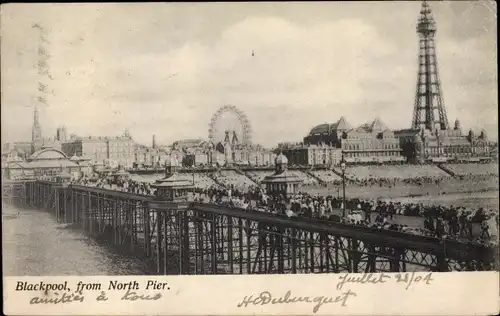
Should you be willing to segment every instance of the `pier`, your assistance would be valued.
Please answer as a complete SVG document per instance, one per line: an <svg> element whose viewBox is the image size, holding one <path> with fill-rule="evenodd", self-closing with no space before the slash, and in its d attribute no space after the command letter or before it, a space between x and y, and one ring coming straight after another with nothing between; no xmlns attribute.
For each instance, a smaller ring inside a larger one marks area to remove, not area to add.
<svg viewBox="0 0 500 316"><path fill-rule="evenodd" d="M392 231L380 231L369 228L313 219L297 218L204 203L162 201L150 196L58 182L34 180L2 182L2 195L4 203L50 212L59 223L66 223L84 231L86 235L103 242L116 249L149 261L158 275L173 274L193 275L210 274L262 274L395 272L414 271L454 271L457 264L470 270L494 270L495 250L485 245L408 234Z"/></svg>

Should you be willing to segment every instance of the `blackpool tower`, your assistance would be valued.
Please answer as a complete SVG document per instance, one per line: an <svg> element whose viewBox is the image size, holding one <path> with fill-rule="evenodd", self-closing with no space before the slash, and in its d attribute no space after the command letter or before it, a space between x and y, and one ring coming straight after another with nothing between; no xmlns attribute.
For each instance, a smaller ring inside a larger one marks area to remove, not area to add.
<svg viewBox="0 0 500 316"><path fill-rule="evenodd" d="M430 6L427 2L423 0L416 30L419 36L419 44L418 73L412 127L414 129L429 130L433 132L437 130L448 130L448 121L445 106L443 100L439 76L434 37L437 30Z"/></svg>

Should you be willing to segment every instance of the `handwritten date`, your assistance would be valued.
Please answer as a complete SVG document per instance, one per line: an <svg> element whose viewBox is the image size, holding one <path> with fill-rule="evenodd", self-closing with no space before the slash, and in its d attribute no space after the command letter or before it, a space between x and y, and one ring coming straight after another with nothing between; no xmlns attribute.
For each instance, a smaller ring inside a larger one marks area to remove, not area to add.
<svg viewBox="0 0 500 316"><path fill-rule="evenodd" d="M406 285L406 291L412 285L416 283L429 285L433 280L432 277L432 273L428 273L424 276L416 275L415 271L410 273L399 273L395 274L395 279L397 283L405 283Z"/></svg>
<svg viewBox="0 0 500 316"><path fill-rule="evenodd" d="M402 283L406 284L406 289L407 289L414 284L424 284L429 285L433 281L432 277L432 273L428 273L424 275L418 274L418 275L414 272L409 273L404 273L388 274L384 273L376 274L372 273L364 274L343 274L338 277L337 290L342 290L345 284L373 284L375 285L390 282Z"/></svg>

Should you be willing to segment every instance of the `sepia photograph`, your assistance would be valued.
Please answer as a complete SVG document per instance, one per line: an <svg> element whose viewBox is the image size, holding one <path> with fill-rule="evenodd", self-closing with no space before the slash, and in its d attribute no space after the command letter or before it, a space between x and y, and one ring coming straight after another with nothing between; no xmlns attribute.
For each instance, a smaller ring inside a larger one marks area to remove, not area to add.
<svg viewBox="0 0 500 316"><path fill-rule="evenodd" d="M323 274L359 274L359 283L378 283L385 273L399 273L397 278L408 278L409 273L422 273L414 282L428 283L441 272L499 272L499 236L497 44L496 3L489 1L335 1L325 2L14 4L2 5L1 34L2 251L3 277L86 276L149 276ZM159 279L148 279L147 287L165 291L169 285ZM15 291L29 291L37 285L18 281ZM109 290L125 290L123 283L110 281ZM76 289L101 290L79 281Z"/></svg>

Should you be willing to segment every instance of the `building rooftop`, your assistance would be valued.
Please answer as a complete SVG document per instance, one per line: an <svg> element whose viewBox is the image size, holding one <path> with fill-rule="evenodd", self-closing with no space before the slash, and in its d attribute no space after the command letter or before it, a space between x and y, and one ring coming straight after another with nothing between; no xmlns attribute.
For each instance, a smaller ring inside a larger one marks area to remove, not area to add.
<svg viewBox="0 0 500 316"><path fill-rule="evenodd" d="M123 135L121 136L85 136L87 137L78 136L72 137L69 141L70 143L75 141L88 142L102 142L111 140L124 141L133 141L133 139L129 136Z"/></svg>
<svg viewBox="0 0 500 316"><path fill-rule="evenodd" d="M352 127L343 116L335 123L331 124L326 123L318 125L312 128L309 134L310 135L318 134L329 133L334 130L347 130L352 129Z"/></svg>
<svg viewBox="0 0 500 316"><path fill-rule="evenodd" d="M402 135L404 134L409 136L412 135L416 135L420 133L420 129L402 129L400 130L396 130L393 132L397 135Z"/></svg>
<svg viewBox="0 0 500 316"><path fill-rule="evenodd" d="M152 185L152 187L156 188L175 187L181 187L185 188L192 187L193 185L193 181L191 181L182 176L177 173L174 173L168 177L161 179L156 180Z"/></svg>
<svg viewBox="0 0 500 316"><path fill-rule="evenodd" d="M69 160L34 160L36 161L24 162L14 163L9 167L12 168L24 168L28 169L37 168L61 168L74 167L78 167L78 164L75 163Z"/></svg>
<svg viewBox="0 0 500 316"><path fill-rule="evenodd" d="M38 160L42 159L46 160L46 159L50 160L57 159L68 159L68 158L66 154L60 150L55 148L44 148L40 150L35 152L30 156L29 160Z"/></svg>
<svg viewBox="0 0 500 316"><path fill-rule="evenodd" d="M377 117L372 123L370 126L371 133L372 132L382 132L388 130L388 127Z"/></svg>
<svg viewBox="0 0 500 316"><path fill-rule="evenodd" d="M275 173L271 175L265 177L262 182L263 184L270 183L301 183L304 181L303 180L299 178L296 174L291 172L287 170L282 171L284 172L279 173Z"/></svg>
<svg viewBox="0 0 500 316"><path fill-rule="evenodd" d="M172 146L187 147L200 147L206 144L208 142L200 138L196 139L186 139L175 141Z"/></svg>
<svg viewBox="0 0 500 316"><path fill-rule="evenodd" d="M383 123L381 119L377 117L371 122L366 123L354 128L348 123L345 117L341 117L336 123L332 124L327 123L318 125L311 129L309 135L325 134L325 133L329 134L333 131L353 131L371 133L377 133L384 132L390 129Z"/></svg>

